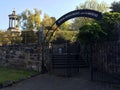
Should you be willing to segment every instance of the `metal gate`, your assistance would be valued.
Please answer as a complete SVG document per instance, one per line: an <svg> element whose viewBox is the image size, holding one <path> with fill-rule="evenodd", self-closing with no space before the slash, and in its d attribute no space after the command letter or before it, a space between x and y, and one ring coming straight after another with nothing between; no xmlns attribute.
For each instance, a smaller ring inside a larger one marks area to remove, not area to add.
<svg viewBox="0 0 120 90"><path fill-rule="evenodd" d="M101 81L109 83L120 83L120 42L106 42L104 43L99 43L92 45L91 46L91 64L90 62L91 70L91 79L97 81Z"/></svg>
<svg viewBox="0 0 120 90"><path fill-rule="evenodd" d="M74 44L65 44L53 46L53 51L51 56L52 58L52 64L54 73L58 75L69 76L67 77L72 76L78 73L79 72L79 68L84 67L88 67L88 61L87 59L82 57L80 53L80 44L76 43L72 43Z"/></svg>

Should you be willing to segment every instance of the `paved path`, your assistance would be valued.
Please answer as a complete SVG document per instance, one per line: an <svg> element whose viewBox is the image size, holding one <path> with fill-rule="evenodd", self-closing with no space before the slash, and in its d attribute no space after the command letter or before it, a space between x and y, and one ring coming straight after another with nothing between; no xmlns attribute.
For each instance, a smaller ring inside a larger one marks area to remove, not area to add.
<svg viewBox="0 0 120 90"><path fill-rule="evenodd" d="M69 78L61 77L54 76L54 75L43 74L38 76L37 76L27 80L21 82L13 85L14 86L8 87L1 89L0 90L120 90L120 87L119 89L108 84L97 82L93 82L87 79L86 79L81 76L77 77L73 77Z"/></svg>

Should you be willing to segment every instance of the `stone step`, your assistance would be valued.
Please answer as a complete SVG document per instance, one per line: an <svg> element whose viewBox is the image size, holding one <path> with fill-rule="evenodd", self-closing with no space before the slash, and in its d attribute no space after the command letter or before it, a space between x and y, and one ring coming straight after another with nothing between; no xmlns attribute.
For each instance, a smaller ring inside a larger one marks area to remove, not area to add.
<svg viewBox="0 0 120 90"><path fill-rule="evenodd" d="M69 55L71 56L63 55L53 55L52 58L53 68L69 68L67 67L73 68L86 67L88 66L88 63L86 59L80 59L79 57L77 61L76 59L76 55Z"/></svg>

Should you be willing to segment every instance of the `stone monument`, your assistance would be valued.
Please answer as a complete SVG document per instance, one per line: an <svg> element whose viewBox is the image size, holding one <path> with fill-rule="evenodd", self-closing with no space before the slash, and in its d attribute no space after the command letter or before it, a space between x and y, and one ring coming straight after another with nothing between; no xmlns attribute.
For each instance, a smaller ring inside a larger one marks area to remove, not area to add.
<svg viewBox="0 0 120 90"><path fill-rule="evenodd" d="M9 19L9 25L8 30L11 34L11 36L19 36L21 33L21 31L19 27L19 18L17 14L16 16L16 11L15 8L12 12L12 14L8 15Z"/></svg>

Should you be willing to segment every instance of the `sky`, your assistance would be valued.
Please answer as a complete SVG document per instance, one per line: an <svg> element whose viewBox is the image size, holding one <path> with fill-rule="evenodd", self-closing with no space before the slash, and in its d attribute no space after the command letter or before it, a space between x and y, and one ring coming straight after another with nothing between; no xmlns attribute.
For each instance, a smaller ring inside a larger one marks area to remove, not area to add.
<svg viewBox="0 0 120 90"><path fill-rule="evenodd" d="M56 17L56 19L57 19L63 15L71 11L75 10L75 7L85 2L87 0L0 0L0 12L1 10L0 15L0 29L5 30L7 30L9 22L9 20L8 15L11 14L14 8L16 9L16 13L18 14L22 13L25 9L34 10L32 9L36 8L40 10L42 10L42 17L45 13L47 14L51 17ZM120 1L120 0L105 0L103 1L105 2L109 5L114 1ZM100 2L104 0L98 0L96 0Z"/></svg>

